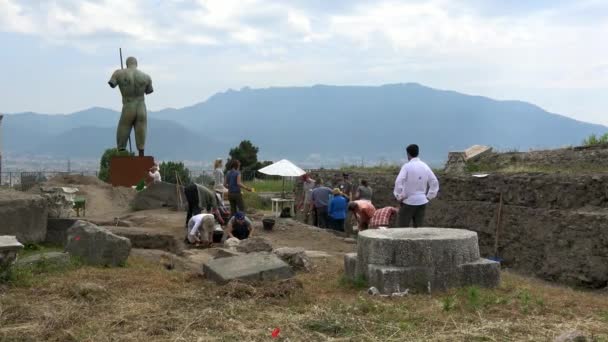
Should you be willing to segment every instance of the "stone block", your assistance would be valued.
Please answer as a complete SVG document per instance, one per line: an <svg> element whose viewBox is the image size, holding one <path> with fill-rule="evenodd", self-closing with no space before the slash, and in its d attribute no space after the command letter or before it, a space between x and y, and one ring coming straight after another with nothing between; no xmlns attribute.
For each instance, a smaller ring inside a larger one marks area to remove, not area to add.
<svg viewBox="0 0 608 342"><path fill-rule="evenodd" d="M67 239L67 232L70 227L77 221L77 219L61 218L49 218L47 222L47 229L45 241L47 243L59 246L65 246Z"/></svg>
<svg viewBox="0 0 608 342"><path fill-rule="evenodd" d="M243 253L238 252L235 250L228 248L218 248L215 255L215 259L231 257L243 255Z"/></svg>
<svg viewBox="0 0 608 342"><path fill-rule="evenodd" d="M37 266L44 265L52 267L67 267L70 263L70 257L68 253L62 252L47 252L45 253L41 253L28 256L27 257L18 259L15 264L17 266Z"/></svg>
<svg viewBox="0 0 608 342"><path fill-rule="evenodd" d="M273 248L271 243L268 239L259 236L255 236L244 240L241 240L239 244L236 246L236 250L243 253L266 252L272 252Z"/></svg>
<svg viewBox="0 0 608 342"><path fill-rule="evenodd" d="M310 259L306 254L304 248L294 247L281 247L272 251L276 255L295 269L298 270L303 270L308 272L312 270L312 263Z"/></svg>
<svg viewBox="0 0 608 342"><path fill-rule="evenodd" d="M203 273L206 278L220 284L224 284L232 280L238 279L245 281L264 281L290 278L294 276L294 272L290 266L274 254L266 253L252 253L245 255L210 260L203 265Z"/></svg>
<svg viewBox="0 0 608 342"><path fill-rule="evenodd" d="M347 279L354 281L357 277L356 273L357 255L356 253L346 253L344 256L344 261L345 275Z"/></svg>
<svg viewBox="0 0 608 342"><path fill-rule="evenodd" d="M9 269L15 261L17 254L24 246L18 241L15 236L0 235L0 278L3 278L7 273Z"/></svg>
<svg viewBox="0 0 608 342"><path fill-rule="evenodd" d="M185 247L183 240L176 236L161 229L155 228L131 227L104 226L104 228L116 235L129 239L131 243L132 248L151 249L155 249L162 250L176 254L181 255Z"/></svg>
<svg viewBox="0 0 608 342"><path fill-rule="evenodd" d="M382 294L388 294L402 292L408 289L417 293L426 293L432 287L433 277L432 269L427 267L402 267L379 265L368 265L368 283L374 285Z"/></svg>
<svg viewBox="0 0 608 342"><path fill-rule="evenodd" d="M33 195L12 190L0 190L0 217L3 221L0 225L0 235L15 235L18 241L25 244L30 243L38 243L44 241L46 237L48 212L47 202L44 198L38 195Z"/></svg>
<svg viewBox="0 0 608 342"><path fill-rule="evenodd" d="M118 236L105 229L86 221L78 220L73 226L68 229L68 237L65 249L71 255L79 257L87 264L107 266L119 266L124 265L129 255L131 247L131 241L127 238Z"/></svg>
<svg viewBox="0 0 608 342"><path fill-rule="evenodd" d="M500 263L498 262L487 259L479 259L476 261L460 265L459 267L461 274L461 284L465 286L475 285L492 288L498 286L500 282Z"/></svg>
<svg viewBox="0 0 608 342"><path fill-rule="evenodd" d="M157 209L165 207L175 208L179 208L180 197L182 205L186 205L185 196L183 193L183 186L177 186L174 184L163 182L158 183L153 183L141 191L138 192L131 203L131 207L135 210L144 210Z"/></svg>

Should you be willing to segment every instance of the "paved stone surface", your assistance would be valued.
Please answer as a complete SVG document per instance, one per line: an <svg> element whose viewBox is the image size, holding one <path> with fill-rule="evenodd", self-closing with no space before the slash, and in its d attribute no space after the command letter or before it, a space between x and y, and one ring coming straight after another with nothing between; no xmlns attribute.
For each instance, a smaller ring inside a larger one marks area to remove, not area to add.
<svg viewBox="0 0 608 342"><path fill-rule="evenodd" d="M127 238L118 236L105 229L86 221L79 220L73 226L68 229L68 237L65 249L71 255L80 257L84 263L95 265L114 266L119 266L124 265L129 255L131 247L131 241Z"/></svg>
<svg viewBox="0 0 608 342"><path fill-rule="evenodd" d="M272 251L276 255L295 269L298 270L303 270L308 272L312 270L312 262L305 252L304 248L294 247L281 247Z"/></svg>
<svg viewBox="0 0 608 342"><path fill-rule="evenodd" d="M32 255L22 258L18 259L15 264L19 266L34 265L39 265L43 264L52 266L57 267L64 267L70 265L70 257L68 253L62 252L46 252Z"/></svg>
<svg viewBox="0 0 608 342"><path fill-rule="evenodd" d="M236 246L236 250L243 253L266 252L272 252L273 248L271 243L268 239L259 236L255 236L250 238L243 240Z"/></svg>
<svg viewBox="0 0 608 342"><path fill-rule="evenodd" d="M359 233L356 256L348 253L344 259L346 276L353 280L360 276L367 279L370 286L378 288L381 293L388 294L409 289L420 293L444 290L453 287L472 285L491 287L497 286L500 280L499 263L480 258L476 232L460 229L434 228L395 228L386 230L367 230Z"/></svg>
<svg viewBox="0 0 608 342"><path fill-rule="evenodd" d="M48 212L47 201L41 196L29 194L12 190L0 189L0 217L2 221L0 224L0 235L14 235L22 243L38 243L44 241L46 237Z"/></svg>
<svg viewBox="0 0 608 342"><path fill-rule="evenodd" d="M294 272L290 266L274 254L266 253L251 253L246 255L224 258L210 260L203 265L203 272L206 278L216 282L220 284L224 284L232 280L237 279L248 281L261 281L283 279L289 278L294 276Z"/></svg>

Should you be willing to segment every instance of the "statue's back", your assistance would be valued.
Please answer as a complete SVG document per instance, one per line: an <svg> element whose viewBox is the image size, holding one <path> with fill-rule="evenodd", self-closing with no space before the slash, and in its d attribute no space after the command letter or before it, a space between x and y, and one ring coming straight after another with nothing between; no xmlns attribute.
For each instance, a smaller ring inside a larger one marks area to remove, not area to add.
<svg viewBox="0 0 608 342"><path fill-rule="evenodd" d="M141 97L145 94L151 93L150 88L151 90L151 81L150 77L146 74L136 69L127 68L125 69L117 70L116 75L116 80L120 89L122 96L126 98L132 99L136 98Z"/></svg>

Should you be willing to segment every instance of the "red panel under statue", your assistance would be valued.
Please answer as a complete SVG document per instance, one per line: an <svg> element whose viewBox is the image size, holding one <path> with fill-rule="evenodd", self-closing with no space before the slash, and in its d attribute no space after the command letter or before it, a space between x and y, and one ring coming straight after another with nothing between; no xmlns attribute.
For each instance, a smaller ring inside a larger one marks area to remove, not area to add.
<svg viewBox="0 0 608 342"><path fill-rule="evenodd" d="M148 172L155 163L154 158L150 156L139 157L133 156L113 156L110 161L110 171L109 179L112 186L121 186L130 187L136 185L142 180L146 181L149 176Z"/></svg>

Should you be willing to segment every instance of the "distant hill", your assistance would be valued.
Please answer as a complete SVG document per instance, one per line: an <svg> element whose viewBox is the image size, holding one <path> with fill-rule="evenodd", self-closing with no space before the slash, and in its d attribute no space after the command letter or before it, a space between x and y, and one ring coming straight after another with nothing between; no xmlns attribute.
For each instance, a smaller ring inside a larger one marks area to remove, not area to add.
<svg viewBox="0 0 608 342"><path fill-rule="evenodd" d="M582 122L548 112L534 105L518 101L498 101L483 97L433 89L412 83L373 87L357 86L325 86L230 90L214 95L206 101L189 107L163 110L149 113L149 153L163 159L210 160L217 156L227 155L228 149L243 139L249 139L260 147L261 157L265 159L289 158L306 166L329 166L341 163L385 161L397 161L403 157L405 145L417 142L421 147L422 158L438 166L445 159L448 151L463 149L474 144L483 144L505 149L547 148L578 144L591 133L601 134L608 131L607 127ZM4 132L5 148L24 153L70 154L76 156L96 157L104 147L113 145L116 125L119 113L101 108L93 108L68 115L42 115L29 113L6 116ZM91 142L83 144L87 137Z"/></svg>

